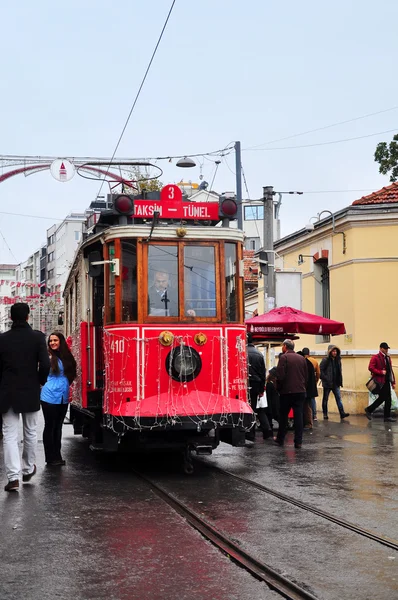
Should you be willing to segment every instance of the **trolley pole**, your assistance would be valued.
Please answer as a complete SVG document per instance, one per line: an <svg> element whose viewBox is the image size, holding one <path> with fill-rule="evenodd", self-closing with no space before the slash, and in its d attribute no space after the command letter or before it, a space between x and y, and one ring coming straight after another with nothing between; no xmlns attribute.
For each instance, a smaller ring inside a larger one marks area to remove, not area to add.
<svg viewBox="0 0 398 600"><path fill-rule="evenodd" d="M241 142L236 140L235 145L235 152L236 174L236 198L238 211L237 212L238 229L243 230L243 215L242 192L242 175L241 152Z"/></svg>
<svg viewBox="0 0 398 600"><path fill-rule="evenodd" d="M264 215L263 216L263 245L264 251L267 255L268 265L266 277L265 294L265 310L267 311L272 310L275 306L275 280L274 265L275 261L273 228L274 226L274 208L273 197L274 195L273 186L264 186L263 190Z"/></svg>

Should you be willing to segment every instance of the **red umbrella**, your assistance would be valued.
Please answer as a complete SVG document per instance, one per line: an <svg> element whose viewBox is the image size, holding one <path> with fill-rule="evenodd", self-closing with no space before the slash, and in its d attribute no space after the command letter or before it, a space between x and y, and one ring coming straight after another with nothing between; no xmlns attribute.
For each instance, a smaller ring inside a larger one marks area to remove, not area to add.
<svg viewBox="0 0 398 600"><path fill-rule="evenodd" d="M260 334L265 338L269 336L280 336L299 333L303 334L320 335L340 335L346 333L344 323L336 321L289 307L280 307L272 310L262 315L246 320L247 330L255 336Z"/></svg>

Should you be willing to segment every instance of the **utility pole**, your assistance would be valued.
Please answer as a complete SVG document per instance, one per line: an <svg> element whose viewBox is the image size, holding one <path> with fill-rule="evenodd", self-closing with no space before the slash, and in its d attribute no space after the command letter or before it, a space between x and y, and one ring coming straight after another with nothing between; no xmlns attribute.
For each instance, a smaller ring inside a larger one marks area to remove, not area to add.
<svg viewBox="0 0 398 600"><path fill-rule="evenodd" d="M237 212L238 229L243 230L243 215L242 192L242 176L241 153L241 142L236 140L235 145L235 152L236 174L236 198L238 211Z"/></svg>
<svg viewBox="0 0 398 600"><path fill-rule="evenodd" d="M273 197L275 193L273 190L273 186L265 186L263 189L263 201L264 205L263 224L263 248L267 255L268 263L266 273L265 298L265 310L267 311L272 310L275 306L275 287L274 264L275 260L274 247L274 237L273 233L274 219L274 206Z"/></svg>

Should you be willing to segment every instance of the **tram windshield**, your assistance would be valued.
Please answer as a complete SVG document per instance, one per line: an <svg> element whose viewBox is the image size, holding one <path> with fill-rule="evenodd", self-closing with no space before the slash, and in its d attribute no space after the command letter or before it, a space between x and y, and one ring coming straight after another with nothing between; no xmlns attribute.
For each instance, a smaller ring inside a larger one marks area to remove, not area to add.
<svg viewBox="0 0 398 600"><path fill-rule="evenodd" d="M150 245L148 255L148 315L151 316L176 317L179 313L179 294L178 271L178 249L177 245Z"/></svg>
<svg viewBox="0 0 398 600"><path fill-rule="evenodd" d="M215 248L212 246L186 246L184 249L184 296L185 300L184 313L187 316L210 317L216 317L216 293Z"/></svg>
<svg viewBox="0 0 398 600"><path fill-rule="evenodd" d="M238 261L238 247L236 243L223 241L158 241L142 246L137 239L122 239L117 243L108 244L109 260L116 256L120 259L120 268L116 278L113 267L107 268L106 299L106 323L135 322L153 317L192 320L238 322L240 312L239 305L241 297L237 267ZM145 273L145 282L141 275Z"/></svg>
<svg viewBox="0 0 398 600"><path fill-rule="evenodd" d="M236 277L237 271L236 264L236 244L226 243L225 246L225 289L226 297L227 319L229 322L233 322L237 320L237 307L238 309L237 300Z"/></svg>

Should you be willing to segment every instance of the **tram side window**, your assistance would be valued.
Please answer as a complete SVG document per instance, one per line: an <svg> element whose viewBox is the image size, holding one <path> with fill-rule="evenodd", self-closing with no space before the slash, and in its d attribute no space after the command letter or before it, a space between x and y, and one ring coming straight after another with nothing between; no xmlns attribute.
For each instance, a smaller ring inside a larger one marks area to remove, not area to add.
<svg viewBox="0 0 398 600"><path fill-rule="evenodd" d="M215 248L210 246L186 246L184 249L184 298L185 304L184 309L185 315L190 316L194 313L194 316L201 317L213 317L217 316L216 309L216 288L215 283L216 279L215 268Z"/></svg>
<svg viewBox="0 0 398 600"><path fill-rule="evenodd" d="M237 259L236 254L236 245L231 243L225 243L225 280L226 302L226 311L227 321L232 322L237 321L237 301L236 278L236 264Z"/></svg>
<svg viewBox="0 0 398 600"><path fill-rule="evenodd" d="M136 240L122 240L122 272L122 320L126 322L131 321L136 321L138 317L137 308L137 255Z"/></svg>
<svg viewBox="0 0 398 600"><path fill-rule="evenodd" d="M150 245L148 251L148 315L164 317L171 316L178 316L179 312L178 293L178 250L177 245Z"/></svg>
<svg viewBox="0 0 398 600"><path fill-rule="evenodd" d="M108 285L109 294L108 301L108 315L107 320L111 323L115 322L115 276L114 271L111 264L108 269L109 276ZM114 259L115 255L115 249L113 244L109 246L109 258L110 260Z"/></svg>

